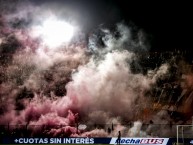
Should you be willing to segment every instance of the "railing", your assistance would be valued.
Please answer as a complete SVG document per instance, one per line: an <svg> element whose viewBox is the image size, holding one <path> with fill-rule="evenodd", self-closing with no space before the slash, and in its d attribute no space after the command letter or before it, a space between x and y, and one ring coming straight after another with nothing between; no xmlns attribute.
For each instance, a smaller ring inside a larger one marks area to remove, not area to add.
<svg viewBox="0 0 193 145"><path fill-rule="evenodd" d="M91 131L95 129L103 129L109 136L113 133L112 132L116 133L118 131L117 129L117 125L120 125L120 124L86 124L86 126L87 126L85 130L80 131L77 125L66 126L64 125L0 125L0 136L19 137L52 137L51 135L47 134L47 131L49 131L52 129L56 129L54 130L60 129L65 127L69 128L67 127L73 128L76 132L77 130L77 134L80 134L84 132ZM142 135L139 133L144 132L148 135L147 136L166 137L176 137L176 124L142 124L142 126L138 129L136 129L136 131L134 134L138 135L135 137L144 137L143 133ZM129 131L133 126L133 123L129 123L127 124L121 124L121 126L124 126L125 128L122 132L122 136L127 136ZM171 132L168 134L160 134L161 131L164 131L167 130L167 132ZM68 138L70 133L66 134L65 134L64 132L64 136ZM151 126L152 128L152 130L148 131L148 130ZM152 132L154 133L152 136ZM54 137L58 137L57 135Z"/></svg>

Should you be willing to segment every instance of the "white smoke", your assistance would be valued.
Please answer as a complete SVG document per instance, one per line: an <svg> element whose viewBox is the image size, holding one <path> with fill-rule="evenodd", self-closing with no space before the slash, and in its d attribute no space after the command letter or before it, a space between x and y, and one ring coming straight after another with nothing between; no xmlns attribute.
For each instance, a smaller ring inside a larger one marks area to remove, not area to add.
<svg viewBox="0 0 193 145"><path fill-rule="evenodd" d="M134 122L134 126L129 129L126 125L120 125L132 121L140 120L144 118L144 112L150 108L152 103L152 99L145 94L152 89L152 86L156 85L157 80L167 77L169 65L166 63L153 70L148 70L148 76L144 73L133 73L131 63L137 59L138 51L146 49L144 40L144 36L142 32L135 34L137 38L133 39L132 29L121 23L116 25L115 32L105 28L100 29L102 36L95 34L89 38L89 42L93 50L98 54L88 55L86 46L79 43L61 47L57 49L48 49L39 42L31 38L29 34L21 33L22 31L12 28L14 35L21 44L21 48L14 52L9 65L1 68L1 72L6 72L7 80L0 84L0 88L1 100L6 102L10 106L0 118L0 124L8 122L15 124L46 125L64 125L68 126L59 129L53 128L46 132L50 135L56 136L64 132L70 132L68 136L95 136L99 137L110 136L117 136L118 131L124 132L123 135L133 137L137 136L141 137L152 136L157 136L161 134L155 134L154 130L158 130L154 124L149 125L147 129L143 129L143 123L139 121ZM86 129L93 128L88 125L82 132L78 132L74 126L75 122L75 115L72 113L78 113L81 118L81 123L99 126L95 128L91 131ZM160 112L153 117L154 123L169 124L169 115L165 112ZM21 97L22 88L30 90L34 96L30 98ZM18 19L29 19L21 11L18 15ZM16 110L15 103L20 102L24 107L20 110ZM170 134L165 125L159 133ZM114 129L108 134L106 130L106 123L112 130L111 125L114 125ZM7 16L9 22L13 19L17 18L17 14ZM39 21L40 17L34 15L32 25ZM29 27L24 29L26 33L32 32ZM103 46L98 45L98 39L101 39ZM49 15L46 10L41 16L45 16ZM41 131L42 128L38 128L34 131ZM5 42L1 39L0 45ZM62 92L58 95L58 90ZM38 8L35 14L38 14Z"/></svg>

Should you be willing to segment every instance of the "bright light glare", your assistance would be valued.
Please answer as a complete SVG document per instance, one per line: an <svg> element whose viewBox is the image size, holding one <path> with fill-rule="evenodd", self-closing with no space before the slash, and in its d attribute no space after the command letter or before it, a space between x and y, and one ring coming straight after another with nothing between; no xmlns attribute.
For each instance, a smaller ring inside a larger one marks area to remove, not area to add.
<svg viewBox="0 0 193 145"><path fill-rule="evenodd" d="M38 32L41 36L43 41L45 44L46 45L50 47L57 47L61 45L70 41L73 36L74 30L73 26L72 26L64 21L58 20L54 18L50 18L43 22L43 24L38 28Z"/></svg>

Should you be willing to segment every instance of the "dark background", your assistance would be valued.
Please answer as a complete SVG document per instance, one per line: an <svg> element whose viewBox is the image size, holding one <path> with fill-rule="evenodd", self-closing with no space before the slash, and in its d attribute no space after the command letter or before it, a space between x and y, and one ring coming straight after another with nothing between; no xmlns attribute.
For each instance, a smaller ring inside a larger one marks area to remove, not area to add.
<svg viewBox="0 0 193 145"><path fill-rule="evenodd" d="M55 3L62 7L63 6L68 7L78 14L77 18L79 22L85 30L87 32L91 31L101 24L113 24L117 22L124 21L125 23L132 24L136 27L144 30L149 37L148 38L150 42L152 52L153 51L162 51L178 49L179 50L185 50L189 51L193 50L192 33L193 35L193 25L192 21L193 17L193 10L191 2L168 2L156 1L152 2L148 1L142 1L120 0L53 0L55 1L47 0L41 0L37 1L31 1L37 5L46 4L51 4Z"/></svg>

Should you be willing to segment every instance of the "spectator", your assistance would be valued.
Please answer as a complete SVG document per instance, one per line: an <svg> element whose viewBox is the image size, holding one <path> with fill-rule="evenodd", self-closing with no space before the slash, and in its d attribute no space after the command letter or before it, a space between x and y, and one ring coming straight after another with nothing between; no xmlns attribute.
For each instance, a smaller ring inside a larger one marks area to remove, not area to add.
<svg viewBox="0 0 193 145"><path fill-rule="evenodd" d="M107 130L109 135L111 132L111 130L108 126L108 128Z"/></svg>
<svg viewBox="0 0 193 145"><path fill-rule="evenodd" d="M119 130L118 135L117 141L116 141L118 145L120 145L121 139L121 132Z"/></svg>

